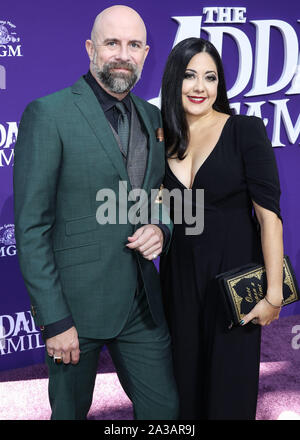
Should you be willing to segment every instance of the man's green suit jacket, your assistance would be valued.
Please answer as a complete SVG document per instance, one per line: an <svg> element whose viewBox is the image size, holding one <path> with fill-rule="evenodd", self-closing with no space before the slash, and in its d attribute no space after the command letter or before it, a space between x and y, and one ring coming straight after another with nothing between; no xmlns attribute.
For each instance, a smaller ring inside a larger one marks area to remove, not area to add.
<svg viewBox="0 0 300 440"><path fill-rule="evenodd" d="M145 259L137 252L127 248L128 239L140 225L124 224L99 224L96 219L96 213L99 203L96 199L97 192L104 188L113 190L118 203L119 181L127 182L128 192L131 188L124 162L115 138L96 97L82 77L73 86L37 100L28 105L21 120L15 151L14 176L15 222L16 239L20 266L31 301L31 305L36 324L40 326L51 324L71 315L80 336L103 339L115 337L126 323L137 285L137 269L139 265L153 319L158 324L162 322L163 316L159 276L153 262ZM156 131L162 124L159 109L131 94L132 99L147 132L149 153L143 188L150 194L151 189L159 189L165 172L164 143L156 138ZM128 202L128 209L133 205Z"/></svg>

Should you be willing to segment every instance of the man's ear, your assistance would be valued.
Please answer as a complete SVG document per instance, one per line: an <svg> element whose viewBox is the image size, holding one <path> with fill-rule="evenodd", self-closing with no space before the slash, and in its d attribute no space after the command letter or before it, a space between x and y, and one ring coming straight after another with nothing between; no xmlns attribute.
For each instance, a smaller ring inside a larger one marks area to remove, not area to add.
<svg viewBox="0 0 300 440"><path fill-rule="evenodd" d="M151 46L147 45L145 47L145 51L144 62L149 52L150 48L150 47Z"/></svg>
<svg viewBox="0 0 300 440"><path fill-rule="evenodd" d="M89 57L90 61L92 61L94 56L94 45L92 41L90 40L86 40L85 45L87 53Z"/></svg>

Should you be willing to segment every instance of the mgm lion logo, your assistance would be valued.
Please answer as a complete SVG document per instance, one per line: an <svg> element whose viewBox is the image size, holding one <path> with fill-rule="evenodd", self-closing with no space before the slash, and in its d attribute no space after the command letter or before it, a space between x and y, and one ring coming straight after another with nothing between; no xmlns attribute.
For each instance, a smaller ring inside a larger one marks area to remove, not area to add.
<svg viewBox="0 0 300 440"><path fill-rule="evenodd" d="M11 28L15 28L16 26L9 22L0 21L0 44L7 45L5 44L11 43L9 42L15 43L20 41L20 38L16 37L16 32L12 32L10 33L8 29L5 25L7 25Z"/></svg>
<svg viewBox="0 0 300 440"><path fill-rule="evenodd" d="M5 245L6 246L14 245L16 244L15 237L15 228L13 224L10 224L0 227L0 243Z"/></svg>

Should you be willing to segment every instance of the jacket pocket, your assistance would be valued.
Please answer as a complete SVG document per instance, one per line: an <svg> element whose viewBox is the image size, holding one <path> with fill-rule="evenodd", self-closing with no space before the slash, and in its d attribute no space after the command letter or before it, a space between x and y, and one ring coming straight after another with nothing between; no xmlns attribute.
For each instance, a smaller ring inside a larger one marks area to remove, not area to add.
<svg viewBox="0 0 300 440"><path fill-rule="evenodd" d="M99 260L101 258L100 251L100 246L97 242L97 244L91 244L62 249L58 249L54 251L55 260L57 265L60 269L71 266L88 263L90 262Z"/></svg>
<svg viewBox="0 0 300 440"><path fill-rule="evenodd" d="M91 216L83 217L67 221L65 225L65 232L67 236L88 232L95 230L96 230L97 226L96 213L95 214Z"/></svg>

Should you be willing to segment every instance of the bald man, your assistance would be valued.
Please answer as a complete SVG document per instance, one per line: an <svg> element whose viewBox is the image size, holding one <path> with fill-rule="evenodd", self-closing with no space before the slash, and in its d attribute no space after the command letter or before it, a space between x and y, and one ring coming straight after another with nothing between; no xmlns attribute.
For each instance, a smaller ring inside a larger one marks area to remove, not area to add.
<svg viewBox="0 0 300 440"><path fill-rule="evenodd" d="M53 419L86 419L91 404L100 352L104 345L108 348L121 383L132 403L135 419L176 419L178 410L177 392L173 376L169 335L162 307L159 277L152 260L168 247L171 235L171 226L160 221L161 208L158 208L157 223L124 221L124 210L127 215L134 202L129 196L132 190L149 195L152 189L160 187L164 173L164 144L160 136L162 124L159 110L130 92L140 77L149 49L146 40L146 29L142 19L133 9L123 6L115 6L105 10L97 16L86 48L90 61L90 70L71 87L32 102L25 110L20 124L18 139L15 149L14 182L16 237L20 266L31 301L31 310L36 323L41 328L46 347L46 360L49 371L49 395ZM102 194L115 194L115 211L123 210L123 216L107 222L102 204L108 198Z"/></svg>

